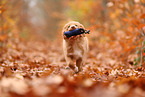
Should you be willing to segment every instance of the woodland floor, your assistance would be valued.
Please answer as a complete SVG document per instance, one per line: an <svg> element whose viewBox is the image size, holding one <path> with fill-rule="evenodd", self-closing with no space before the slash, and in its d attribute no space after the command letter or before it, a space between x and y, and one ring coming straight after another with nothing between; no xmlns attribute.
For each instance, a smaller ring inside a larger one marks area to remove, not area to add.
<svg viewBox="0 0 145 97"><path fill-rule="evenodd" d="M122 62L116 55L114 52L121 53L120 47L113 49L109 47L109 44L96 42L92 43L90 41L90 48L86 62L86 63L83 67L83 71L77 74L73 74L72 70L66 69L66 65L62 51L62 44L59 42L48 42L44 41L26 42L15 39L14 40L10 40L3 44L3 48L1 48L0 57L0 97L145 97L145 72L144 68L138 67L133 65L133 61L126 61L126 63Z"/></svg>

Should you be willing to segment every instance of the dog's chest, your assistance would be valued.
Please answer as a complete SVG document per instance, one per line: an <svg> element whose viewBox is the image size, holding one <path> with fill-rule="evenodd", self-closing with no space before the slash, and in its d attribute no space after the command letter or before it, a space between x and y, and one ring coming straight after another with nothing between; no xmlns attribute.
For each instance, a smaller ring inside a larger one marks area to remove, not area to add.
<svg viewBox="0 0 145 97"><path fill-rule="evenodd" d="M67 52L70 56L71 55L76 59L83 56L83 40L81 39L77 39L79 40L74 40L76 41L72 42L69 43Z"/></svg>
<svg viewBox="0 0 145 97"><path fill-rule="evenodd" d="M83 55L82 51L83 53L82 44L77 44L77 43L73 45L74 52L73 50L73 52L74 56L78 57L82 57L83 56L82 53Z"/></svg>

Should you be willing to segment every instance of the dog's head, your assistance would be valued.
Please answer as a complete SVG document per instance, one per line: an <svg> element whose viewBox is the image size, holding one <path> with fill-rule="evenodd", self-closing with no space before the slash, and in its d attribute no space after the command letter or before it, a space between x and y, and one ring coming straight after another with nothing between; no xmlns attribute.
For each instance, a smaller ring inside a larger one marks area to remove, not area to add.
<svg viewBox="0 0 145 97"><path fill-rule="evenodd" d="M72 22L69 22L66 24L65 25L63 28L62 32L64 35L64 32L73 30L79 28L83 28L84 30L84 26L78 22L74 21L70 21Z"/></svg>

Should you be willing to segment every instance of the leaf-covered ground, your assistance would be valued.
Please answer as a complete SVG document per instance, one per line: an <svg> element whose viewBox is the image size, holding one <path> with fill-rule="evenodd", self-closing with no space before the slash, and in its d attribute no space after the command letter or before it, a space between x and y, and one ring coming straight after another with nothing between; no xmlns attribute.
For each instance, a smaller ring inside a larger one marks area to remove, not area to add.
<svg viewBox="0 0 145 97"><path fill-rule="evenodd" d="M86 63L83 67L83 71L75 75L70 69L66 69L66 65L62 51L62 42L38 41L30 41L28 42L17 39L10 39L6 42L2 44L0 55L0 97L145 97L145 72L144 68L134 66L132 59L135 55L130 56L126 63L125 63L116 56L121 53L121 48L116 41L110 44L103 42L109 39L104 37L103 39L95 40L94 39L95 43L90 41L90 48L86 62ZM93 37L89 38L93 40Z"/></svg>

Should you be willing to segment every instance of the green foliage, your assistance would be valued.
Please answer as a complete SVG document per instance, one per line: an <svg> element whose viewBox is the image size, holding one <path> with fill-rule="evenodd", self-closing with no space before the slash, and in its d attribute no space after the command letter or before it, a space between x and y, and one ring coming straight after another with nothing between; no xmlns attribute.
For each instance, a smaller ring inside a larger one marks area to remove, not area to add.
<svg viewBox="0 0 145 97"><path fill-rule="evenodd" d="M139 56L134 60L135 64L134 65L140 64L138 65L142 66L142 62L143 64L145 61L145 52L144 41L142 41L142 45L140 49L136 49L135 55L136 54ZM139 63L139 62L140 62L141 63Z"/></svg>

